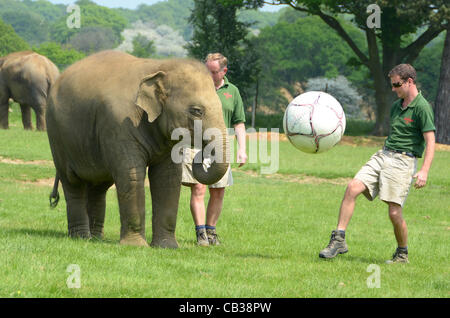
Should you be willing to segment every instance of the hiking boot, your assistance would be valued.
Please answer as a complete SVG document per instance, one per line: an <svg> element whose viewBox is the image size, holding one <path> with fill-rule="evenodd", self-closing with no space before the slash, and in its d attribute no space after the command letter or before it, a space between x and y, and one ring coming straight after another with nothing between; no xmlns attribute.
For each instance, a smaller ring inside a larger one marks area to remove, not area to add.
<svg viewBox="0 0 450 318"><path fill-rule="evenodd" d="M345 235L341 233L338 231L332 231L331 238L329 243L327 247L321 251L320 250L319 257L322 258L326 258L328 259L333 258L339 254L343 254L347 252L348 252L347 243L346 245L345 239Z"/></svg>
<svg viewBox="0 0 450 318"><path fill-rule="evenodd" d="M406 250L399 248L398 247L393 255L391 260L387 260L386 263L386 264L403 263L409 263L407 250Z"/></svg>
<svg viewBox="0 0 450 318"><path fill-rule="evenodd" d="M220 245L220 241L218 240L218 236L215 229L206 229L207 237L208 237L209 245Z"/></svg>
<svg viewBox="0 0 450 318"><path fill-rule="evenodd" d="M200 246L209 246L209 243L207 234L205 229L203 227L202 229L196 230L197 241L197 245Z"/></svg>

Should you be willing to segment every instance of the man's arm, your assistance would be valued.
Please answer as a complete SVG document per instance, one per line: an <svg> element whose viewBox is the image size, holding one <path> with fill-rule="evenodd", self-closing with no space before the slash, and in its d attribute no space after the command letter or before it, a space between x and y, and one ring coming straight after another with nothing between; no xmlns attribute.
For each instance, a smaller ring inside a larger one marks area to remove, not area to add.
<svg viewBox="0 0 450 318"><path fill-rule="evenodd" d="M421 188L425 186L427 181L428 173L432 163L434 157L435 145L435 135L434 131L428 131L423 133L424 138L426 143L426 147L425 151L424 160L420 171L416 173L413 177L417 179L414 185L415 188Z"/></svg>
<svg viewBox="0 0 450 318"><path fill-rule="evenodd" d="M239 123L235 125L234 124L234 128L237 140L238 145L237 156L237 162L239 163L239 167L243 166L246 162L247 161L246 148L246 135L245 124L243 123Z"/></svg>

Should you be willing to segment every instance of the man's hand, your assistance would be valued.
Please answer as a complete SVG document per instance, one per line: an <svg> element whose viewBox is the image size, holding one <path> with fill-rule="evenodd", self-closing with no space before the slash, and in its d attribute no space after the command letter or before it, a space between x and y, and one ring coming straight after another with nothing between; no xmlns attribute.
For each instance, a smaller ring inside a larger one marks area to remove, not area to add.
<svg viewBox="0 0 450 318"><path fill-rule="evenodd" d="M247 156L245 150L241 151L243 150L238 150L237 153L237 163L239 163L239 167L243 166L246 162L247 160Z"/></svg>
<svg viewBox="0 0 450 318"><path fill-rule="evenodd" d="M426 184L429 170L431 166L432 161L434 157L435 145L435 135L434 131L428 131L423 133L423 136L426 144L424 160L421 170L414 175L413 178L416 178L416 183L415 181L414 187L417 189L424 187Z"/></svg>
<svg viewBox="0 0 450 318"><path fill-rule="evenodd" d="M243 166L246 162L247 161L246 148L246 135L245 124L243 123L239 123L235 125L234 126L235 133L237 140L238 145L237 156L237 163L239 163L239 167Z"/></svg>
<svg viewBox="0 0 450 318"><path fill-rule="evenodd" d="M415 188L418 189L424 187L426 184L427 179L428 175L428 173L421 170L412 177L416 179L416 181L414 185Z"/></svg>

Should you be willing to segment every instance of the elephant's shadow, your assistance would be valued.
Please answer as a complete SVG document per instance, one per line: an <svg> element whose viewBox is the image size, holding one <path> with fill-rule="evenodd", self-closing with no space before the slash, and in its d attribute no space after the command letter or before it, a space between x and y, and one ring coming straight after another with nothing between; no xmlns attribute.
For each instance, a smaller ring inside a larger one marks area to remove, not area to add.
<svg viewBox="0 0 450 318"><path fill-rule="evenodd" d="M73 240L78 240L75 238L70 238L66 231L61 231L49 229L43 229L21 228L15 228L13 229L4 230L4 231L14 235L14 234L19 235L29 235L33 237L42 237L59 239L62 238L67 238ZM117 244L118 242L117 240L109 239L103 239L101 240L93 238L88 241L93 243L106 244ZM87 241L84 239L77 239L80 240Z"/></svg>

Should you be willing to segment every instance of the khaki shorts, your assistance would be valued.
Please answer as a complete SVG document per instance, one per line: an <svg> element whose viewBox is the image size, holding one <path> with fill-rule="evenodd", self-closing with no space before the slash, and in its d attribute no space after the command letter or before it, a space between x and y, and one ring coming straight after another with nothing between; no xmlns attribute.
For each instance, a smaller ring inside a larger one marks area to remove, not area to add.
<svg viewBox="0 0 450 318"><path fill-rule="evenodd" d="M196 149L185 148L183 151L185 151L182 164L182 184L185 185L199 184L199 182L194 178L192 170L192 162L195 156L200 150ZM223 177L216 183L208 186L211 188L222 188L230 186L233 184L233 179L230 164L227 171Z"/></svg>
<svg viewBox="0 0 450 318"><path fill-rule="evenodd" d="M354 178L360 180L367 188L363 193L370 201L374 200L378 194L382 201L396 203L403 207L414 179L413 179L417 166L417 158L410 157L406 155L379 149L359 171Z"/></svg>

